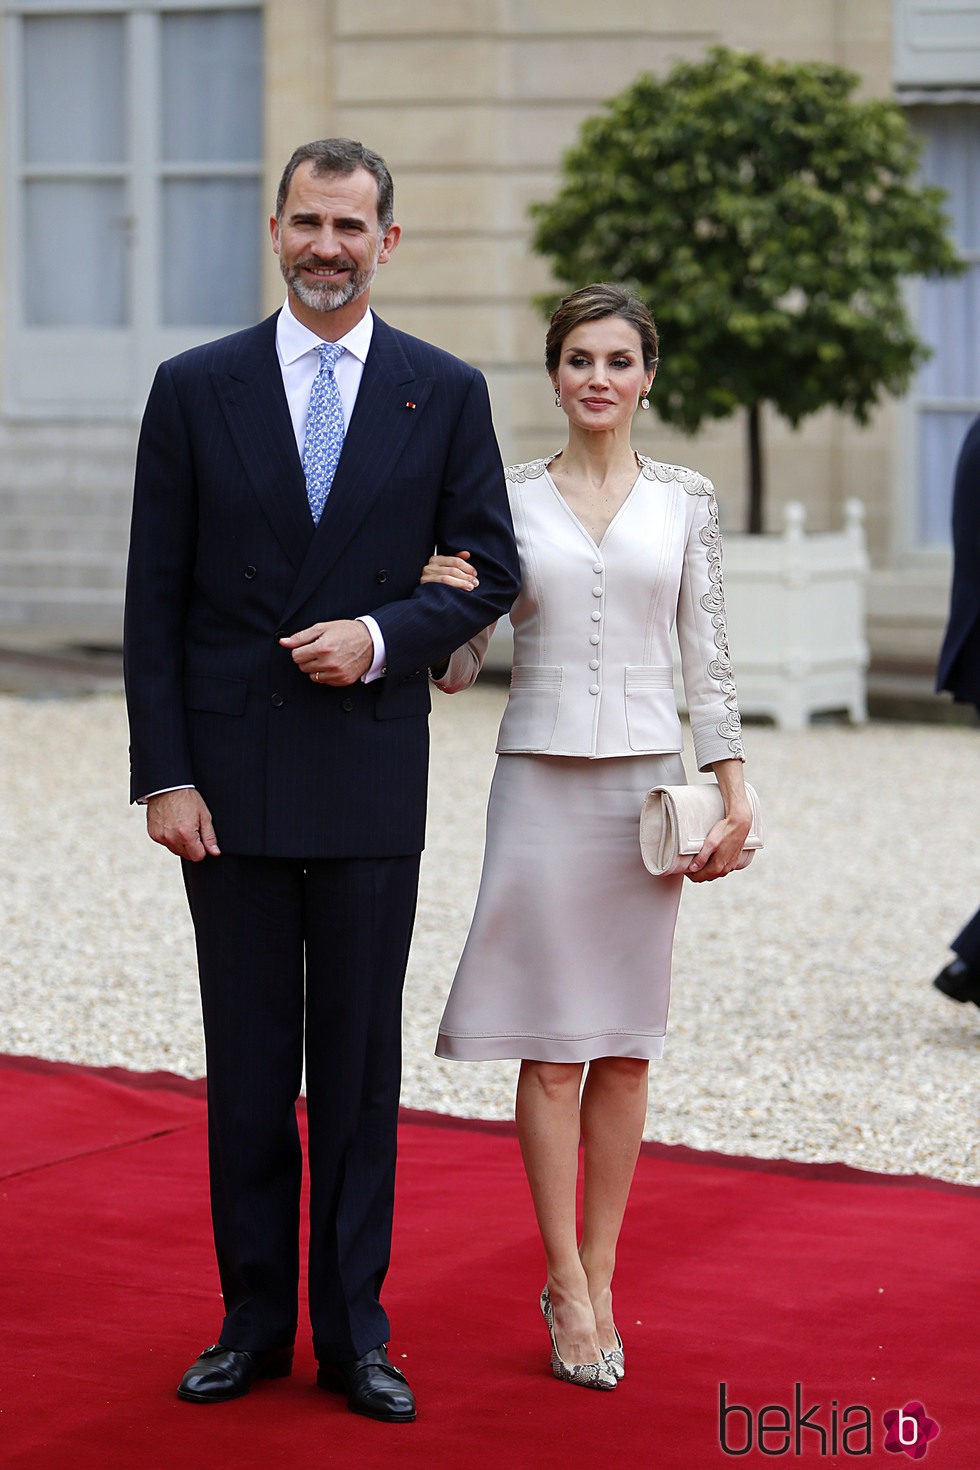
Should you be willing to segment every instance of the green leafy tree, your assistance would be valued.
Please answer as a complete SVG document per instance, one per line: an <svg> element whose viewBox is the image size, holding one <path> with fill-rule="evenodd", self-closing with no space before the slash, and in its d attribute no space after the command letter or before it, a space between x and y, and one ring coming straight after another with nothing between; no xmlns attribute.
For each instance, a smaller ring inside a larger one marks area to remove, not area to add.
<svg viewBox="0 0 980 1470"><path fill-rule="evenodd" d="M551 202L533 205L533 249L549 260L555 280L568 290L603 278L630 286L654 311L665 349L652 402L664 421L693 433L704 421L747 408L750 532L763 528L763 464L759 408L767 401L793 425L830 405L865 423L882 393L901 394L929 352L913 332L901 295L906 277L955 273L962 267L947 234L942 191L916 181L920 145L896 103L852 98L858 77L825 63L788 63L718 47L699 62L678 64L664 79L644 74L582 125L578 142L564 155L561 187Z"/></svg>

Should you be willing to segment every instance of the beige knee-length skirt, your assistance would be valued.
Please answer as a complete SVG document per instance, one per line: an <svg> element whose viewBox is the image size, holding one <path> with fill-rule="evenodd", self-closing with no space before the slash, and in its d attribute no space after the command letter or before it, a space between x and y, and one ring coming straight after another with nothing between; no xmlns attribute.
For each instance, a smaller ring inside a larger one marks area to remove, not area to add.
<svg viewBox="0 0 980 1470"><path fill-rule="evenodd" d="M669 1001L672 944L683 878L655 878L643 867L638 838L642 797L655 784L684 784L683 764L679 755L645 755L604 759L506 754L498 758L488 805L485 857L476 909L443 1016L435 1053L442 1057L463 1060L519 1058L576 1063L606 1056L656 1059L662 1055Z"/></svg>

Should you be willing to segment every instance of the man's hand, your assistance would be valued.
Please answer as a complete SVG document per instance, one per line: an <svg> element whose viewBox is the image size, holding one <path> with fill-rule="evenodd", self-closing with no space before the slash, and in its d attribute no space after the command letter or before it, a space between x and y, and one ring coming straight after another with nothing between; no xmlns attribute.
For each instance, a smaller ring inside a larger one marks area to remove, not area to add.
<svg viewBox="0 0 980 1470"><path fill-rule="evenodd" d="M209 811L198 791L191 788L166 792L150 797L147 803L147 830L150 837L178 856L198 863L209 855L217 857L220 853Z"/></svg>
<svg viewBox="0 0 980 1470"><path fill-rule="evenodd" d="M336 686L353 685L370 668L374 657L374 647L370 632L363 622L355 620L338 620L317 624L281 639L281 645L290 650L298 669L316 682Z"/></svg>

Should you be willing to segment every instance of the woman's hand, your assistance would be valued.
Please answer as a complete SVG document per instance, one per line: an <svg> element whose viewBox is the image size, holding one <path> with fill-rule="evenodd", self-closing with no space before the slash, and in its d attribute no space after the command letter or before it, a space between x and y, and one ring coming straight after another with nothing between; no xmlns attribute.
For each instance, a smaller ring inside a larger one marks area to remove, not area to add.
<svg viewBox="0 0 980 1470"><path fill-rule="evenodd" d="M712 768L717 779L725 802L726 814L708 833L701 849L688 868L687 875L693 882L711 881L726 875L734 869L751 826L752 812L744 787L743 763L735 758L712 762Z"/></svg>
<svg viewBox="0 0 980 1470"><path fill-rule="evenodd" d="M693 882L711 881L724 876L733 871L741 853L751 825L751 810L746 802L744 812L740 811L724 818L710 830L700 851L693 860L686 874Z"/></svg>
<svg viewBox="0 0 980 1470"><path fill-rule="evenodd" d="M470 591L480 584L475 569L469 563L470 553L464 549L455 556L433 554L423 569L420 580L421 584L438 583L454 587L460 590Z"/></svg>

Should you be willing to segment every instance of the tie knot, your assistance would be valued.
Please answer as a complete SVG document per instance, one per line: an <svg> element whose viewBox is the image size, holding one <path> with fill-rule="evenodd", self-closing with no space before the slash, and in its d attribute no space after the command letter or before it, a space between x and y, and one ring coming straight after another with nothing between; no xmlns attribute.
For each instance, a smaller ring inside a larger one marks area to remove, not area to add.
<svg viewBox="0 0 980 1470"><path fill-rule="evenodd" d="M346 349L339 343L321 342L317 347L321 368L332 370Z"/></svg>

